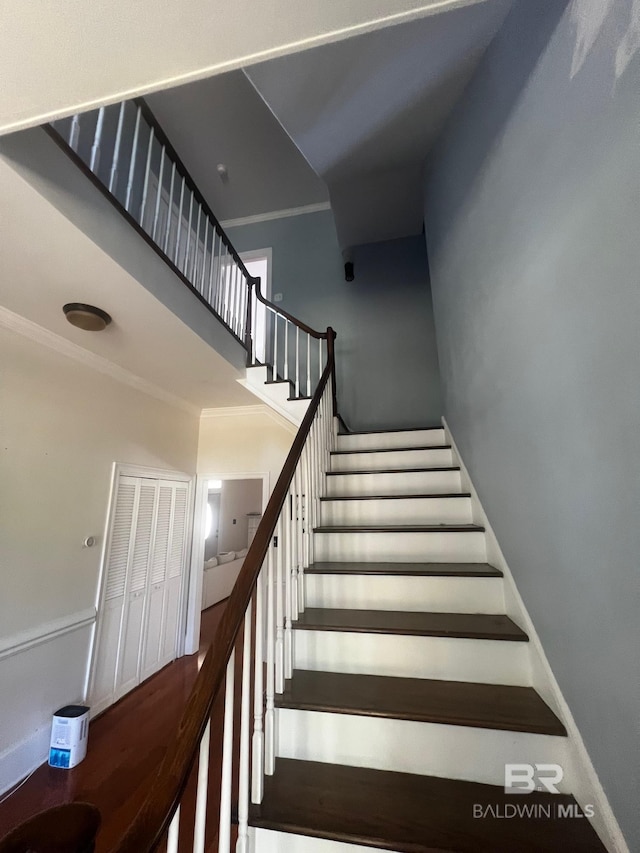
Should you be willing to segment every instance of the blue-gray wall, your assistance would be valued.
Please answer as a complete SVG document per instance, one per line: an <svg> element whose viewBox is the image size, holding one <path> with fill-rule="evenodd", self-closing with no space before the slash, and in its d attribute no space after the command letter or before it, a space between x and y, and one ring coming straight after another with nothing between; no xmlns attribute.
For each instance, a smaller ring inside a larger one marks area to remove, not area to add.
<svg viewBox="0 0 640 853"><path fill-rule="evenodd" d="M519 0L490 49L432 158L426 188L426 226L446 415L551 662L632 851L640 851L640 52L638 4L628 0L602 0L598 3Z"/></svg>
<svg viewBox="0 0 640 853"><path fill-rule="evenodd" d="M283 294L282 307L317 330L332 325L337 333L336 352L340 411L351 429L422 426L438 424L441 414L440 385L426 253L422 236L361 246L354 249L355 281L345 282L342 256L338 245L331 211L323 211L229 228L229 237L239 252L271 247L273 251L272 292Z"/></svg>

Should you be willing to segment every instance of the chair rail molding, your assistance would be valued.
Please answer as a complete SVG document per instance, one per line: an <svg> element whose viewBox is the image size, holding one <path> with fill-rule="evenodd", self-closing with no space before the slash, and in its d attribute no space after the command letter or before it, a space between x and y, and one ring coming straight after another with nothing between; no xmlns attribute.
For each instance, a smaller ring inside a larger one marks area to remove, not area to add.
<svg viewBox="0 0 640 853"><path fill-rule="evenodd" d="M96 610L94 606L84 610L56 619L33 628L0 638L0 661L77 630L92 625L96 619Z"/></svg>

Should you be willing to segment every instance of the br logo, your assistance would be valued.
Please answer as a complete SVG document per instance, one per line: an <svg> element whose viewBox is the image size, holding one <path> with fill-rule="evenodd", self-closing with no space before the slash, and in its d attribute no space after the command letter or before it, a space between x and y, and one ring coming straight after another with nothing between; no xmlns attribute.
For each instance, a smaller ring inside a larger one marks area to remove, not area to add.
<svg viewBox="0 0 640 853"><path fill-rule="evenodd" d="M505 793L527 794L537 790L555 794L560 793L557 786L561 783L564 774L561 766L557 764L506 764L504 789Z"/></svg>

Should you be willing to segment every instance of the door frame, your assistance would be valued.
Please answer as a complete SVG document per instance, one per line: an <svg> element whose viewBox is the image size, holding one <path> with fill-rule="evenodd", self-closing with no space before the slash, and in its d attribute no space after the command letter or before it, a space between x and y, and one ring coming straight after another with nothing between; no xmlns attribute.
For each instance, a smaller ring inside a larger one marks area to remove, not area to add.
<svg viewBox="0 0 640 853"><path fill-rule="evenodd" d="M272 301L272 263L273 251L270 246L265 248L248 250L248 251L239 252L240 257L243 262L266 258L267 262L267 281L261 283L263 286L262 294L265 299Z"/></svg>
<svg viewBox="0 0 640 853"><path fill-rule="evenodd" d="M196 478L192 536L191 545L191 560L186 608L186 621L184 635L184 654L194 654L199 651L203 576L205 511L207 500L209 480L236 480L241 479L262 480L262 510L264 514L270 495L270 472L215 473L198 474Z"/></svg>
<svg viewBox="0 0 640 853"><path fill-rule="evenodd" d="M96 617L92 630L83 689L83 701L87 702L93 689L98 647L98 641L104 610L104 602L106 591L107 560L110 553L112 526L114 520L117 489L120 475L161 480L171 480L188 483L187 530L186 539L185 562L181 586L179 610L181 615L178 630L178 640L176 648L176 658L184 655L185 600L191 555L192 534L195 476L172 469L160 469L128 463L113 462L112 467L106 517L102 541L99 570L95 601ZM100 713L104 709L100 707L96 713Z"/></svg>

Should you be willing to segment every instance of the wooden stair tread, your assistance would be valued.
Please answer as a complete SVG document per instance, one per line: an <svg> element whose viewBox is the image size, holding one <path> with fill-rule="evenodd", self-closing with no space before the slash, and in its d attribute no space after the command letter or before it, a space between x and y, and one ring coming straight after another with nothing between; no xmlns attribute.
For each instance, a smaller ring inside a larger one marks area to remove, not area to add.
<svg viewBox="0 0 640 853"><path fill-rule="evenodd" d="M331 456L349 455L358 454L385 453L408 452L417 451L440 450L452 450L451 444L441 444L443 445L419 446L407 446L391 448L371 448L356 450L335 450L330 452Z"/></svg>
<svg viewBox="0 0 640 853"><path fill-rule="evenodd" d="M454 493L405 494L391 495L359 495L337 496L324 496L320 498L321 502L341 501L392 500L438 499L466 499L471 497L471 494L467 492L456 492Z"/></svg>
<svg viewBox="0 0 640 853"><path fill-rule="evenodd" d="M296 629L370 633L382 633L421 636L433 636L514 641L528 641L528 636L507 615L497 614L474 614L365 610L322 608L307 608L293 624Z"/></svg>
<svg viewBox="0 0 640 853"><path fill-rule="evenodd" d="M505 794L501 787L464 781L316 762L277 758L275 775L266 777L263 803L251 807L250 822L253 826L408 853L565 853L607 853L587 819L558 818L558 806L578 806L571 795L535 792L525 797ZM503 809L524 803L551 810L552 817L526 818L474 817L474 806Z"/></svg>
<svg viewBox="0 0 640 853"><path fill-rule="evenodd" d="M402 532L410 533L475 532L484 532L485 527L475 524L446 524L408 525L357 525L347 526L341 525L321 526L314 528L314 533L342 533L365 532L397 533Z"/></svg>
<svg viewBox="0 0 640 853"><path fill-rule="evenodd" d="M355 430L347 432L340 432L339 435L347 436L352 435L375 435L391 433L402 433L426 431L443 430L443 426L427 426L423 427L416 427L393 429L376 429L364 431L359 431Z"/></svg>
<svg viewBox="0 0 640 853"><path fill-rule="evenodd" d="M437 467L405 468L385 469L373 469L353 471L327 471L325 476L339 476L359 474L380 474L413 473L433 472L456 471L460 471L460 466L439 466Z"/></svg>
<svg viewBox="0 0 640 853"><path fill-rule="evenodd" d="M566 730L562 723L534 689L529 687L415 678L408 678L302 670L295 670L283 693L276 696L276 705L283 708L380 717L452 725L560 736L566 736Z"/></svg>
<svg viewBox="0 0 640 853"><path fill-rule="evenodd" d="M404 562L392 563L352 562L317 562L304 569L305 574L371 575L421 576L464 577L488 577L499 578L503 577L502 572L489 564L481 563L408 563Z"/></svg>

